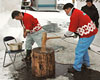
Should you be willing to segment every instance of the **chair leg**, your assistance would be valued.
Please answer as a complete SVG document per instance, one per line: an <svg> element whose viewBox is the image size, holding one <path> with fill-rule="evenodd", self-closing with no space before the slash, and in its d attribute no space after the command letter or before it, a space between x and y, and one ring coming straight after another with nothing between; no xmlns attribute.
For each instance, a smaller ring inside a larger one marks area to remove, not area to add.
<svg viewBox="0 0 100 80"><path fill-rule="evenodd" d="M16 68L13 60L10 54L9 55L9 56L12 62L14 68L16 71Z"/></svg>
<svg viewBox="0 0 100 80"><path fill-rule="evenodd" d="M6 54L5 52L3 63L3 67L5 67L5 64Z"/></svg>
<svg viewBox="0 0 100 80"><path fill-rule="evenodd" d="M15 63L16 55L15 53L14 61Z"/></svg>

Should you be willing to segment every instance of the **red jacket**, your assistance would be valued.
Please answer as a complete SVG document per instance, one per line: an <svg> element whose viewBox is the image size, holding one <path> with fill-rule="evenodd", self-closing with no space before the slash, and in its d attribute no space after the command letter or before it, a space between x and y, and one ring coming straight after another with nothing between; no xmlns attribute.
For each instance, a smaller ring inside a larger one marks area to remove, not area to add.
<svg viewBox="0 0 100 80"><path fill-rule="evenodd" d="M80 38L87 37L92 37L90 36L95 35L98 31L98 30L95 25L92 21L89 16L80 10L76 9L74 9L70 18L70 20L69 31L78 33L80 36Z"/></svg>
<svg viewBox="0 0 100 80"><path fill-rule="evenodd" d="M24 13L23 22L23 23L25 27L26 31L29 30L33 30L34 29L36 31L40 30L42 28L39 23L38 20L31 15L27 13Z"/></svg>

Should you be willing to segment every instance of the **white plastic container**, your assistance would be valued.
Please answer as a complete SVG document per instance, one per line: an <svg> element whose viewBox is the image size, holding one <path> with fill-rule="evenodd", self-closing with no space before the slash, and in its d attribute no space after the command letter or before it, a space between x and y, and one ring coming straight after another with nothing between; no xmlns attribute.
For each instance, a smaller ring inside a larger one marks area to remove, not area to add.
<svg viewBox="0 0 100 80"><path fill-rule="evenodd" d="M24 43L21 42L19 43L12 43L8 44L9 47L11 51L22 50L22 44Z"/></svg>

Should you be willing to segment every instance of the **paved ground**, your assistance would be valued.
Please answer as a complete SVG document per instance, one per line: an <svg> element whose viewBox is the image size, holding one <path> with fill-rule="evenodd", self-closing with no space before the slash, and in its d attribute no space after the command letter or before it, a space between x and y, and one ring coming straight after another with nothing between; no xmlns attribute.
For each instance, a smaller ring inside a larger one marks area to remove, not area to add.
<svg viewBox="0 0 100 80"><path fill-rule="evenodd" d="M92 50L89 50L89 54L90 58L91 66L89 70L84 70L80 73L78 73L73 75L68 73L67 71L69 67L71 67L74 62L75 55L74 52L78 39L79 38L73 39L75 38L69 38L64 40L60 39L56 39L50 40L47 41L47 47L51 47L55 49L55 62L56 60L55 66L56 64L55 71L55 76L54 74L53 78L48 78L46 79L42 78L42 79L34 77L33 76L31 72L31 67L27 69L30 69L28 70L27 71L26 67L25 63L21 62L21 56L19 55L17 56L16 65L17 69L21 69L19 71L15 71L13 68L13 66L11 66L4 68L2 66L3 58L4 54L4 50L0 51L0 75L1 73L0 78L0 80L14 80L12 79L17 80L100 80L100 40L99 42L100 38L99 36L100 34L100 29L99 27L99 31L95 38L95 39L92 44L91 47ZM60 29L56 28L56 32L48 33L48 36L59 36L64 34L64 32L59 32L59 30ZM10 61L7 56L7 60L8 62ZM52 32L55 29L51 29ZM50 26L54 25L56 24L53 24ZM42 21L44 21L43 19Z"/></svg>
<svg viewBox="0 0 100 80"><path fill-rule="evenodd" d="M26 68L24 68L18 72L17 78L15 79L20 80L34 80L32 79L37 80L100 80L100 53L96 51L94 51L94 49L93 50L89 50L90 59L91 65L90 69L86 70L84 70L80 73L77 73L73 75L68 73L67 70L70 66L71 67L74 61L74 56L75 58L74 51L77 43L77 39L69 38L70 39L61 40L63 39L50 40L47 42L47 46L49 46L50 48L50 46L55 49L55 59L56 63L54 64L56 64L55 71L55 76L52 77L54 78L41 78L43 79L34 77L33 76L31 72L31 68L29 68L28 72ZM96 48L98 47L96 45L100 46L96 43L99 43L97 42L99 38L98 39L99 35L98 37L99 32L96 36L95 40L94 41L92 46L91 44L91 48L93 48L93 45L95 49ZM48 36L53 36L62 35L62 33L49 33Z"/></svg>
<svg viewBox="0 0 100 80"><path fill-rule="evenodd" d="M69 67L71 67L74 62L75 55L74 52L78 39L79 38L68 38L63 40L61 39L56 39L48 40L47 43L47 47L51 47L55 49L55 63L56 61L55 66L56 64L55 71L55 76L54 74L53 78L45 78L47 79L42 78L42 79L34 77L33 76L31 72L32 70L30 66L27 71L25 63L21 62L21 56L19 55L17 55L17 59L15 63L17 68L17 69L21 69L19 71L15 71L13 68L13 66L11 66L4 68L2 67L2 63L4 54L4 50L2 51L0 51L0 60L1 66L0 64L1 69L0 67L2 73L1 74L3 75L0 75L1 77L1 79L6 80L33 80L33 79L36 80L100 80L100 52L99 53L100 49L100 45L99 47L100 41L99 42L100 38L99 35L100 31L100 28L99 31L95 38L95 39L92 45L91 44L91 49L93 50L89 50L89 54L90 58L91 66L89 70L84 70L80 73L75 74L73 75L68 73L67 71ZM64 34L64 31L62 30L59 30L63 32L56 31L58 32L56 32L48 33L48 37L53 36L60 36ZM10 61L7 56L7 60L8 62Z"/></svg>

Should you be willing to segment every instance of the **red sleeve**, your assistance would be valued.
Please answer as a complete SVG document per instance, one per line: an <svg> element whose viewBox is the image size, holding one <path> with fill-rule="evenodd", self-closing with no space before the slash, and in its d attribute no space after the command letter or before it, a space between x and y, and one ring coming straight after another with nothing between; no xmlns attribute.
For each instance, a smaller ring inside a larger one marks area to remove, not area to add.
<svg viewBox="0 0 100 80"><path fill-rule="evenodd" d="M72 14L72 17L71 15L70 20L69 31L74 32L76 32L78 26L79 20L78 22L78 17L79 17L77 12L75 10Z"/></svg>
<svg viewBox="0 0 100 80"><path fill-rule="evenodd" d="M38 18L33 18L32 20L34 27L38 25L39 23L37 19Z"/></svg>
<svg viewBox="0 0 100 80"><path fill-rule="evenodd" d="M32 16L30 15L26 15L26 17L24 19L24 25L26 29L30 30L34 28L36 25L37 27L38 21L38 20Z"/></svg>

